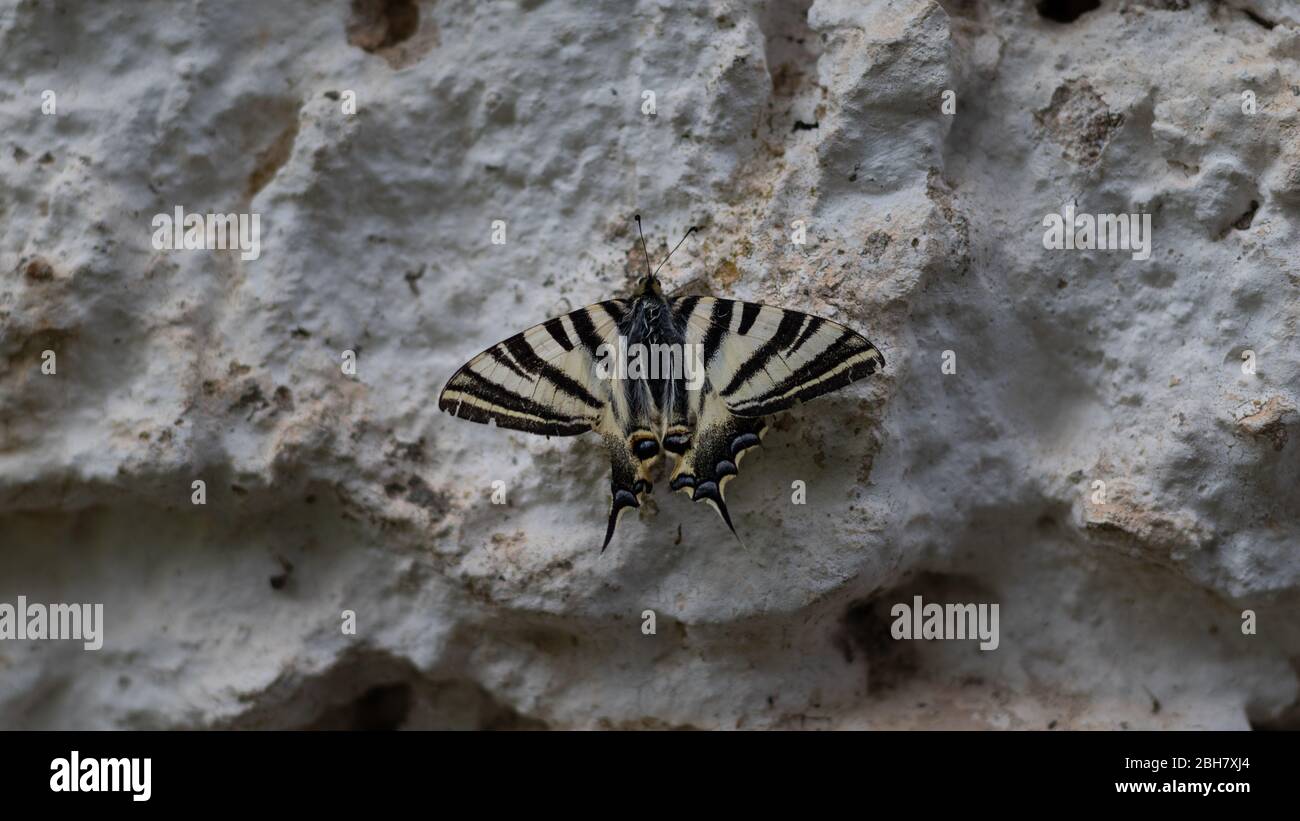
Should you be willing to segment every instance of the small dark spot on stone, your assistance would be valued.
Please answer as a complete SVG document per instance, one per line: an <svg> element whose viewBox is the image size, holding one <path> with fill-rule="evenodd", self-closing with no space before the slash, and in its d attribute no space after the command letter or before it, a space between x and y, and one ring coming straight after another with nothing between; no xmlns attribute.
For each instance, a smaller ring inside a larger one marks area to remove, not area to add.
<svg viewBox="0 0 1300 821"><path fill-rule="evenodd" d="M54 270L50 263L41 257L36 257L27 263L24 269L24 274L30 281L42 282L51 281L54 277Z"/></svg>
<svg viewBox="0 0 1300 821"><path fill-rule="evenodd" d="M250 379L246 383L243 391L238 400L231 404L229 410L233 412L249 409L251 413L267 408L269 404L263 394L259 385Z"/></svg>
<svg viewBox="0 0 1300 821"><path fill-rule="evenodd" d="M808 123L800 120L796 120L793 125L792 131L814 130L819 128L819 122Z"/></svg>
<svg viewBox="0 0 1300 821"><path fill-rule="evenodd" d="M446 494L440 491L434 491L418 475L412 475L408 480L407 500L427 510L437 518L444 517L450 508L450 501Z"/></svg>
<svg viewBox="0 0 1300 821"><path fill-rule="evenodd" d="M285 588L294 569L294 565L282 557L276 557L282 568L282 572L269 578L269 583L274 590L281 590Z"/></svg>
<svg viewBox="0 0 1300 821"><path fill-rule="evenodd" d="M286 412L293 410L294 404L291 391L288 387L283 385L276 388L273 396L277 409Z"/></svg>
<svg viewBox="0 0 1300 821"><path fill-rule="evenodd" d="M329 99L333 101L339 100L341 95L338 91L331 90L324 92L324 96Z"/></svg>
<svg viewBox="0 0 1300 821"><path fill-rule="evenodd" d="M388 455L391 458L397 458L418 464L422 464L425 459L424 449L427 441L424 437L420 437L416 442L404 442L394 438L394 444Z"/></svg>
<svg viewBox="0 0 1300 821"><path fill-rule="evenodd" d="M300 326L295 328L291 332L291 336L298 338L310 338L311 334L308 330Z"/></svg>
<svg viewBox="0 0 1300 821"><path fill-rule="evenodd" d="M243 496L247 495L248 490L236 484L232 484L231 487L232 492L239 496Z"/></svg>
<svg viewBox="0 0 1300 821"><path fill-rule="evenodd" d="M55 158L51 153L47 151L38 158L38 162L43 165L47 165L53 163Z"/></svg>
<svg viewBox="0 0 1300 821"><path fill-rule="evenodd" d="M421 279L424 274L426 266L421 264L419 268L408 271L404 274L404 279L413 294L418 296L420 292L416 283Z"/></svg>
<svg viewBox="0 0 1300 821"><path fill-rule="evenodd" d="M859 255L869 257L871 261L876 262L882 257L892 239L889 234L883 231L873 231L866 239L866 242Z"/></svg>

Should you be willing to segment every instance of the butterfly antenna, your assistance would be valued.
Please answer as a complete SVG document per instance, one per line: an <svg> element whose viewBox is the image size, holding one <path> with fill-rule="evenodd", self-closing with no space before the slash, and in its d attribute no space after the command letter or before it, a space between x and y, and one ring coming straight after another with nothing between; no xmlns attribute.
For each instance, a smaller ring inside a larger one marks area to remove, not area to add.
<svg viewBox="0 0 1300 821"><path fill-rule="evenodd" d="M653 279L655 274L650 272L650 261L647 248L642 229L641 219L638 213L634 218L636 222L643 247L643 252L646 264L647 272L650 278Z"/></svg>
<svg viewBox="0 0 1300 821"><path fill-rule="evenodd" d="M663 266L670 259L672 255L691 234L697 230L695 226L691 226L682 238L655 270L652 276L656 276L658 272Z"/></svg>

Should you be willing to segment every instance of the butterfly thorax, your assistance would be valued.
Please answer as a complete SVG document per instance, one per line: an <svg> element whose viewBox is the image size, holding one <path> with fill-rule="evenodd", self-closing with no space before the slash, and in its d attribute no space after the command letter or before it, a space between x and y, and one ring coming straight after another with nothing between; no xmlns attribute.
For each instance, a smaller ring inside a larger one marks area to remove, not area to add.
<svg viewBox="0 0 1300 821"><path fill-rule="evenodd" d="M626 340L627 349L643 359L641 368L633 369L624 386L629 406L647 415L654 427L663 430L671 421L672 413L665 413L675 404L678 397L685 399L688 352L684 328L675 316L667 300L656 288L645 289L635 297L619 325L619 332Z"/></svg>

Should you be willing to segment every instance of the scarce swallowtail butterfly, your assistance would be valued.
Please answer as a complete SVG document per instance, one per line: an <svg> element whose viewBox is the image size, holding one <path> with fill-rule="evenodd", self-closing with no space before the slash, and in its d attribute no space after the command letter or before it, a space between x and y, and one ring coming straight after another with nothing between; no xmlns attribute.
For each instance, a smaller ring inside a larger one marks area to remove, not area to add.
<svg viewBox="0 0 1300 821"><path fill-rule="evenodd" d="M440 394L439 408L460 418L548 436L572 436L594 431L602 437L612 463L611 500L603 551L609 545L621 515L652 491L652 470L665 450L675 461L668 486L712 505L735 535L724 491L746 450L758 446L771 415L864 378L884 366L883 356L865 337L841 324L810 314L754 303L700 296L665 297L641 236L647 271L631 298L606 300L545 321L488 348L458 369ZM631 367L620 369L609 362L620 350L639 353Z"/></svg>

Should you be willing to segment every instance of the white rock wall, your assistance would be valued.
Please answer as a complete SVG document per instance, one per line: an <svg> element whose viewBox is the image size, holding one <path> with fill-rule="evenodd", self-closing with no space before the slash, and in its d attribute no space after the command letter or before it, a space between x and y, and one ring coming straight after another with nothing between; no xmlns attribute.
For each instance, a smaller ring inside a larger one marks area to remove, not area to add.
<svg viewBox="0 0 1300 821"><path fill-rule="evenodd" d="M1297 321L1300 316L1300 15L1283 0L1108 0L1068 24L1045 19L1030 1L484 2L109 3L3 0L0 28L0 600L103 602L107 637L97 653L72 642L0 641L0 728L335 727L1098 728L1295 726L1300 638L1300 525ZM886 355L884 374L783 415L729 492L742 548L709 509L661 490L601 555L609 467L595 438L550 441L455 420L434 407L441 384L470 355L528 324L626 290L643 265L631 216L641 212L657 257L692 224L702 227L663 271L669 286L817 312L863 330ZM919 593L927 601L1000 602L1001 644L891 641L889 606ZM1044 249L1042 219L1070 201L1081 211L1152 214L1152 255ZM175 209L260 214L261 253L155 250L151 219ZM658 612L658 634L641 634L642 610ZM356 377L340 372L343 350L358 352ZM207 482L207 505L190 504L193 480ZM495 219L507 221L507 244L489 243ZM792 481L807 483L807 505L791 505ZM357 635L339 630L342 610L356 611ZM806 246L790 242L793 220L809 226ZM506 482L508 505L488 501L495 480ZM1258 633L1242 635L1244 609L1256 611ZM956 115L941 112L944 90L956 91Z"/></svg>

